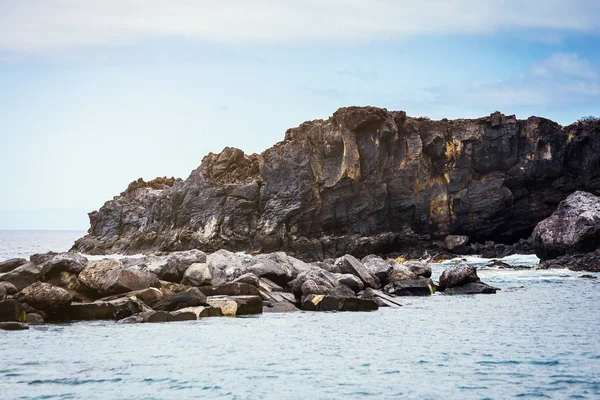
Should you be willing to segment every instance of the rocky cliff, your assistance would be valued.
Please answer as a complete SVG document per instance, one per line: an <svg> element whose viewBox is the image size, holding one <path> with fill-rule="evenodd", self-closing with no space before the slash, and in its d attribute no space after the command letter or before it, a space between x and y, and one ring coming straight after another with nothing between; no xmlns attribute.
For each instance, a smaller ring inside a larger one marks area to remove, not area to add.
<svg viewBox="0 0 600 400"><path fill-rule="evenodd" d="M197 248L207 251L225 249L263 252L283 250L306 259L319 259L345 254L385 253L434 242L450 234L467 235L471 242L513 243L529 236L537 223L551 214L562 200L577 189L600 195L600 122L578 123L565 127L544 118L531 117L523 121L497 112L485 118L435 121L372 107L339 108L330 119L307 122L286 132L285 139L259 155L246 155L236 148L225 148L221 154L209 154L186 180L161 179L150 182L136 181L124 192L89 215L91 224L88 234L75 243L74 250L95 254L183 250Z"/></svg>

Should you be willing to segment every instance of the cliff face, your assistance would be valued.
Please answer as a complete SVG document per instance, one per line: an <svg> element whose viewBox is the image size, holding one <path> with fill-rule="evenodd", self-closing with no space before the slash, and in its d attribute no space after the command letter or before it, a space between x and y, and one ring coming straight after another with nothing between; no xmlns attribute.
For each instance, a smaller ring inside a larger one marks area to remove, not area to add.
<svg viewBox="0 0 600 400"><path fill-rule="evenodd" d="M146 183L138 181L97 211L90 213L91 227L88 234L76 242L74 249L92 254L141 252L155 250L182 250L194 248L210 251L221 249L259 251L285 250L308 259L319 259L347 253L361 254L394 251L410 245L442 238L447 234L468 235L472 242L489 240L510 243L530 235L537 222L549 216L563 199L577 189L600 194L600 122L589 122L563 127L549 120L536 117L522 120L496 113L481 119L432 121L425 118L409 118L405 113L370 107L340 108L330 119L307 122L286 132L285 139L259 155L246 155L240 150L228 147L220 154L209 154L186 180L168 180Z"/></svg>

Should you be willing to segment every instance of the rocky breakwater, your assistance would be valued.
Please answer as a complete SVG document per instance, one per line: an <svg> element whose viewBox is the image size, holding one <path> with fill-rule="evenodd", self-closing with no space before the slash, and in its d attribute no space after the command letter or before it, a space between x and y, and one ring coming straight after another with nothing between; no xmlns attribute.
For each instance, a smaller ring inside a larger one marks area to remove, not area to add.
<svg viewBox="0 0 600 400"><path fill-rule="evenodd" d="M340 108L330 119L310 121L287 131L284 140L260 154L247 155L235 148L227 148L219 154L209 154L186 180L160 178L151 182L135 181L122 193L89 215L91 226L87 235L76 242L73 250L95 254L190 250L195 248L210 252L220 249L265 253L282 250L307 261L318 260L349 254L360 256L398 252L417 259L426 248L430 252L452 251L457 254L485 252L487 258L532 250L527 241L537 223L551 215L559 203L577 189L600 195L600 121L581 122L565 127L538 116L520 120L497 112L485 118L435 121L373 107Z"/></svg>
<svg viewBox="0 0 600 400"><path fill-rule="evenodd" d="M474 268L469 266L454 267L443 273L439 286L431 278L431 269L425 262L386 260L372 254L360 260L350 255L318 262L308 263L280 252L254 256L222 250L207 255L198 249L160 255L115 259L90 260L80 255L71 253L34 255L29 260L10 260L1 265L10 265L10 270L0 275L0 329L25 329L30 324L59 321L104 320L116 320L122 323L183 321L219 316L241 316L272 312L315 311L373 311L383 306L400 307L402 296L429 296L438 289L450 294L494 293L489 287L480 283Z"/></svg>
<svg viewBox="0 0 600 400"><path fill-rule="evenodd" d="M556 211L548 218L540 222L534 230L533 237L536 253L541 260L540 268L565 268L578 271L587 271L600 272L600 197L590 193L577 191L560 203Z"/></svg>

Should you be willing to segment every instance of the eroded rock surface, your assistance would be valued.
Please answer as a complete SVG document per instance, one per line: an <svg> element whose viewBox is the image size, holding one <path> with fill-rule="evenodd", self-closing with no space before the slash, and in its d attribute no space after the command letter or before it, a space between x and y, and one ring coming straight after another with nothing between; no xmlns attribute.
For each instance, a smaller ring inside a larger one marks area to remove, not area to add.
<svg viewBox="0 0 600 400"><path fill-rule="evenodd" d="M352 254L356 256L400 250L435 240L442 242L447 235L468 236L470 244L486 242L513 243L520 238L528 238L537 223L552 214L559 202L578 189L600 195L600 122L578 123L565 127L543 118L531 117L524 121L497 112L485 118L435 121L373 107L350 107L339 109L327 120L310 121L287 131L284 140L259 155L246 155L239 149L227 148L220 154L209 154L186 180L162 178L151 182L137 181L90 216L91 226L88 235L77 241L73 249L96 254L186 250L196 248L209 252L220 249L269 252L283 250L307 260Z"/></svg>

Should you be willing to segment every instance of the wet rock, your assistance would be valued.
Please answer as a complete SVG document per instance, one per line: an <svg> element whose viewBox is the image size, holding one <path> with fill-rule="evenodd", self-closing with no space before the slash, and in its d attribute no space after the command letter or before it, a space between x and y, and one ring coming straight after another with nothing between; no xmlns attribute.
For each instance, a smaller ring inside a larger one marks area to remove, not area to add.
<svg viewBox="0 0 600 400"><path fill-rule="evenodd" d="M460 264L445 270L441 275L439 281L439 289L443 291L448 288L452 288L465 285L469 283L480 283L475 267L468 264Z"/></svg>
<svg viewBox="0 0 600 400"><path fill-rule="evenodd" d="M185 272L181 283L185 285L194 286L210 285L212 280L212 276L211 269L207 263L195 263L190 266Z"/></svg>
<svg viewBox="0 0 600 400"><path fill-rule="evenodd" d="M9 272L8 273L0 274L0 281L9 282L13 284L17 289L19 291L23 290L26 287L40 280L41 274L41 267L30 262L20 266Z"/></svg>
<svg viewBox="0 0 600 400"><path fill-rule="evenodd" d="M59 274L62 272L66 272L77 275L87 266L88 262L87 258L75 253L60 253L41 264L41 279L45 281L50 280L52 276Z"/></svg>
<svg viewBox="0 0 600 400"><path fill-rule="evenodd" d="M600 245L600 198L590 193L578 191L569 196L560 203L556 211L548 218L542 221L535 227L532 236L535 247L536 255L542 260L547 260L573 253L586 253L595 251Z"/></svg>
<svg viewBox="0 0 600 400"><path fill-rule="evenodd" d="M464 235L447 235L444 240L444 244L446 248L450 251L458 251L466 245L469 240L469 237Z"/></svg>
<svg viewBox="0 0 600 400"><path fill-rule="evenodd" d="M583 253L575 253L569 254L549 260L545 260L541 262L538 268L541 269L567 269L575 271L581 271L600 272L600 249L593 252Z"/></svg>
<svg viewBox="0 0 600 400"><path fill-rule="evenodd" d="M17 294L17 299L22 302L29 304L34 307L46 311L53 311L69 306L74 297L65 289L43 282L37 282L27 287Z"/></svg>
<svg viewBox="0 0 600 400"><path fill-rule="evenodd" d="M153 311L146 304L139 300L135 300L130 298L122 298L114 300L107 302L114 307L113 315L113 319L118 320L137 314L144 312Z"/></svg>
<svg viewBox="0 0 600 400"><path fill-rule="evenodd" d="M398 299L393 296L387 294L380 290L373 289L367 287L360 297L363 299L375 301L379 307L387 307L398 308L402 306Z"/></svg>
<svg viewBox="0 0 600 400"><path fill-rule="evenodd" d="M445 289L444 294L451 295L476 294L492 294L496 293L497 289L493 287L483 283L477 283L471 282L464 285Z"/></svg>
<svg viewBox="0 0 600 400"><path fill-rule="evenodd" d="M354 297L340 297L324 295L307 295L302 302L302 309L306 311L374 311L378 309L378 305L375 301L371 300L362 299Z"/></svg>
<svg viewBox="0 0 600 400"><path fill-rule="evenodd" d="M0 273L4 273L9 272L17 268L18 267L27 263L27 260L26 260L22 258L14 258L12 259L6 260L2 262L0 262Z"/></svg>
<svg viewBox="0 0 600 400"><path fill-rule="evenodd" d="M159 323L166 322L170 321L170 315L163 311L144 311L118 320L117 322L122 324L137 323Z"/></svg>
<svg viewBox="0 0 600 400"><path fill-rule="evenodd" d="M30 328L25 324L26 323L15 322L0 322L0 330L14 331L21 330L26 330Z"/></svg>
<svg viewBox="0 0 600 400"><path fill-rule="evenodd" d="M270 303L263 307L263 313L282 313L297 312L301 310L293 304L288 302L276 302L274 303Z"/></svg>
<svg viewBox="0 0 600 400"><path fill-rule="evenodd" d="M192 288L183 292L174 294L166 297L161 300L151 304L151 305L154 310L169 311L173 311L184 308L191 307L202 306L207 304L206 296L197 288Z"/></svg>
<svg viewBox="0 0 600 400"><path fill-rule="evenodd" d="M346 286L353 290L356 294L357 293L363 290L365 286L362 280L356 276L351 274L335 274L338 283Z"/></svg>
<svg viewBox="0 0 600 400"><path fill-rule="evenodd" d="M262 314L262 299L258 296L212 296L207 298L207 302L210 306L220 308L224 316L237 316L257 314Z"/></svg>
<svg viewBox="0 0 600 400"><path fill-rule="evenodd" d="M92 302L90 303L72 303L69 312L70 319L74 321L87 320L110 320L114 319L115 308L113 304L109 302Z"/></svg>
<svg viewBox="0 0 600 400"><path fill-rule="evenodd" d="M26 318L26 323L30 325L37 325L42 324L44 323L44 319L40 314L34 313L27 313Z"/></svg>
<svg viewBox="0 0 600 400"><path fill-rule="evenodd" d="M589 274L583 274L585 275L580 275L579 278L588 279L593 279L591 280L597 279L597 276L596 276Z"/></svg>
<svg viewBox="0 0 600 400"><path fill-rule="evenodd" d="M369 255L361 260L364 266L366 267L370 274L375 276L380 280L381 285L386 285L389 281L389 276L393 268L391 263L377 256L373 255Z"/></svg>
<svg viewBox="0 0 600 400"><path fill-rule="evenodd" d="M48 315L42 310L36 308L32 306L27 303L21 303L22 307L24 311L25 311L27 315L32 314L37 314L41 315L44 319L48 319Z"/></svg>
<svg viewBox="0 0 600 400"><path fill-rule="evenodd" d="M6 288L2 286L0 286L0 300L2 300L6 299L7 295Z"/></svg>
<svg viewBox="0 0 600 400"><path fill-rule="evenodd" d="M260 296L259 290L254 286L242 283L232 283L223 284L216 287L200 287L199 290L207 296L220 296L218 295L227 296Z"/></svg>
<svg viewBox="0 0 600 400"><path fill-rule="evenodd" d="M406 280L396 281L389 284L384 288L384 292L398 296L427 296L431 295L431 289L429 283L424 279L415 279L411 280Z"/></svg>
<svg viewBox="0 0 600 400"><path fill-rule="evenodd" d="M360 278L365 284L367 286L374 288L380 287L380 283L378 279L368 271L366 267L358 260L354 257L350 255L345 255L335 260L335 263L340 269L344 274L351 274L356 276Z"/></svg>
<svg viewBox="0 0 600 400"><path fill-rule="evenodd" d="M11 321L24 322L26 318L26 314L21 304L17 301L13 299L8 299L0 301L0 322Z"/></svg>
<svg viewBox="0 0 600 400"><path fill-rule="evenodd" d="M234 280L233 283L242 283L251 285L257 287L259 287L260 283L260 279L253 273L245 273L239 277Z"/></svg>
<svg viewBox="0 0 600 400"><path fill-rule="evenodd" d="M87 287L96 291L101 295L110 295L117 294L154 287L159 288L160 283L156 275L148 272L127 270L122 268L122 263L117 260L100 260L98 261L90 261L85 269L78 276L79 281Z"/></svg>
<svg viewBox="0 0 600 400"><path fill-rule="evenodd" d="M7 296L13 295L17 293L18 291L17 287L13 284L9 282L6 282L0 281L0 287L2 287L5 291Z"/></svg>

